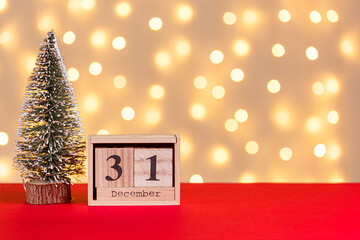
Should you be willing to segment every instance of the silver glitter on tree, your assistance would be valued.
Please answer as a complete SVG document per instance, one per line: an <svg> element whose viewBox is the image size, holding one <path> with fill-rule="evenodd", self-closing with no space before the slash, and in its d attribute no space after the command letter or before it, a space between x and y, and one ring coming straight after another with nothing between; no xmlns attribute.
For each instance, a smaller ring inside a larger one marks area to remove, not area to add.
<svg viewBox="0 0 360 240"><path fill-rule="evenodd" d="M45 181L51 183L71 183L70 175L76 177L84 174L84 162L85 140L83 127L80 119L74 92L72 85L68 78L67 72L60 53L54 31L49 32L41 45L36 64L32 74L29 78L19 120L18 135L23 141L16 141L16 155L13 160L15 168L20 170L21 176L23 180L39 181Z"/></svg>

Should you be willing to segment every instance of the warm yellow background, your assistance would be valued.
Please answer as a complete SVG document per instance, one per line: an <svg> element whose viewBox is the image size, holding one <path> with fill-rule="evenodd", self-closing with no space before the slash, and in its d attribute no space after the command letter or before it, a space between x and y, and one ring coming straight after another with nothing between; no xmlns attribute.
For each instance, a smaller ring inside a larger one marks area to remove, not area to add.
<svg viewBox="0 0 360 240"><path fill-rule="evenodd" d="M86 134L107 133L113 134L148 133L178 133L182 136L181 166L181 180L186 182L195 174L200 174L205 182L351 182L360 180L358 155L359 117L359 18L357 1L314 1L292 0L224 1L216 0L179 1L157 0L148 1L42 0L0 0L0 182L20 182L19 173L11 169L19 110L27 83L41 42L48 31L54 28L67 69L76 68L80 77L73 83ZM162 27L156 32L149 27L149 20L155 17L162 19ZM248 118L240 114L236 122L234 114L239 109L247 110ZM89 66L95 61L101 64L101 69L95 64L90 70L100 73L95 76L89 72ZM74 32L75 40L72 44L71 34L64 35L68 30ZM114 48L112 43L116 37L123 37ZM205 77L196 81L198 90L193 83L197 75ZM234 68L242 69L234 72L232 81L231 73ZM120 77L113 79L119 75L126 79L126 86ZM75 81L74 69L69 76ZM192 181L200 181L198 175Z"/></svg>

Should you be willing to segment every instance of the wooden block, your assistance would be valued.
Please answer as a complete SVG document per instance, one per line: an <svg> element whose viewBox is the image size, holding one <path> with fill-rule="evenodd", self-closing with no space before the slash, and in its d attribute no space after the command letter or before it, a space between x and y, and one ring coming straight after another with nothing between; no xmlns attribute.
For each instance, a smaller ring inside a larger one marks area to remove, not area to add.
<svg viewBox="0 0 360 240"><path fill-rule="evenodd" d="M97 188L97 200L112 201L161 201L174 200L175 196L175 190L173 187L169 188L162 187L160 188L148 188Z"/></svg>
<svg viewBox="0 0 360 240"><path fill-rule="evenodd" d="M95 148L95 173L96 171L95 180L95 187L105 187L109 188L122 187L133 187L133 166L134 152L134 148L130 147L128 148Z"/></svg>
<svg viewBox="0 0 360 240"><path fill-rule="evenodd" d="M165 147L163 148L134 148L134 187L173 187L173 149Z"/></svg>

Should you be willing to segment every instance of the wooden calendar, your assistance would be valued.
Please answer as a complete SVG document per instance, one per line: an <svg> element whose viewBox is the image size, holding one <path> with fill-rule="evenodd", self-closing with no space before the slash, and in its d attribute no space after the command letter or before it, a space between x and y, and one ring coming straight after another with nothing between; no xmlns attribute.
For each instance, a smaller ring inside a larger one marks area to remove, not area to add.
<svg viewBox="0 0 360 240"><path fill-rule="evenodd" d="M88 186L88 205L180 205L180 140L178 135L170 135L90 135L88 139L88 169L89 173Z"/></svg>

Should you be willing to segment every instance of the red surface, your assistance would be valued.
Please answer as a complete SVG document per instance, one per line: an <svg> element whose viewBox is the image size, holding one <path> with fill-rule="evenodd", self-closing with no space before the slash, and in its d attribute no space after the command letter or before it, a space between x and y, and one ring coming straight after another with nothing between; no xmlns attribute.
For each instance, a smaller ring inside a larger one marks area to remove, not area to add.
<svg viewBox="0 0 360 240"><path fill-rule="evenodd" d="M87 207L87 184L80 184L72 187L73 200L71 204L34 206L25 204L25 193L21 184L0 184L0 239L145 239L292 239L360 239L360 184L181 184L181 206L107 207Z"/></svg>

